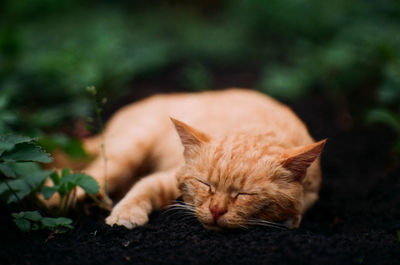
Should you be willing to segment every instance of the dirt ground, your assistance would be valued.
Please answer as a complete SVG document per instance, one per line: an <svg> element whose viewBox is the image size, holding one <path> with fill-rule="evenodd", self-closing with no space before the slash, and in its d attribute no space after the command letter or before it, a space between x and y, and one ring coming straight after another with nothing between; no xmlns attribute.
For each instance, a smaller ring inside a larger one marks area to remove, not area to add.
<svg viewBox="0 0 400 265"><path fill-rule="evenodd" d="M379 126L369 127L355 126L351 116L337 108L322 95L317 93L290 105L307 124L311 133L316 139L329 138L328 142L322 156L322 164L324 179L319 201L304 218L300 230L284 230L258 227L243 231L215 232L206 230L194 219L187 219L179 212L160 212L152 214L149 224L133 230L117 227L112 228L104 224L105 213L97 209L91 209L89 216L83 214L75 218L75 229L65 234L52 234L46 231L36 231L23 235L13 224L7 210L3 209L0 224L0 264L201 264L396 264L400 264L400 168L393 165L390 150L390 143L394 136L386 129ZM157 91L156 87L145 83L140 84L146 91L141 94L121 99L120 106L127 101ZM250 74L244 73L236 79L235 84L252 86ZM225 80L222 76L215 86L221 88Z"/></svg>

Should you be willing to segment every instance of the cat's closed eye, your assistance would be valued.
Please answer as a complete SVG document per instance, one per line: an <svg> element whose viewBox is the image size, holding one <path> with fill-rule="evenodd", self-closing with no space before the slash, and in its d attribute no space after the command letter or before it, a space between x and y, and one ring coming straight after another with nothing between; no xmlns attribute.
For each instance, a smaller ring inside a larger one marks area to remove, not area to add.
<svg viewBox="0 0 400 265"><path fill-rule="evenodd" d="M237 193L233 193L232 196L233 198L238 199L240 197L245 197L258 195L256 193L246 192L235 192Z"/></svg>
<svg viewBox="0 0 400 265"><path fill-rule="evenodd" d="M205 187L208 188L208 192L210 193L214 193L214 189L211 184L208 183L204 181L197 178L195 178L197 181Z"/></svg>

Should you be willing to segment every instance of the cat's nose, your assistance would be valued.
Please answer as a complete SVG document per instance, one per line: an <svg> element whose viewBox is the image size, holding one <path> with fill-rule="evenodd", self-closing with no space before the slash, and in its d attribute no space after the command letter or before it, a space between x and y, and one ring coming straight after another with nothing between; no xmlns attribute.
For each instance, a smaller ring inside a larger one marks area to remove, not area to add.
<svg viewBox="0 0 400 265"><path fill-rule="evenodd" d="M224 215L227 211L227 209L225 208L221 208L216 206L212 206L210 205L209 209L212 214L214 221L217 221L218 220L220 216Z"/></svg>

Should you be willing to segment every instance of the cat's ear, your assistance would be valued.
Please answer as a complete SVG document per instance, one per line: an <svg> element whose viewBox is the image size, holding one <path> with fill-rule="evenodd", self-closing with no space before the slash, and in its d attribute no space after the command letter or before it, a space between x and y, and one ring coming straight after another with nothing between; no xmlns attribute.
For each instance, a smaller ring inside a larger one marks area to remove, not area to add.
<svg viewBox="0 0 400 265"><path fill-rule="evenodd" d="M204 133L197 130L182 122L171 117L170 118L171 120L175 126L177 132L184 147L184 153L185 157L186 157L192 154L204 143L210 142L210 138Z"/></svg>
<svg viewBox="0 0 400 265"><path fill-rule="evenodd" d="M319 156L326 142L326 138L324 140L308 145L292 149L283 154L281 162L282 166L292 172L292 175L296 181L302 181L306 174L307 169Z"/></svg>

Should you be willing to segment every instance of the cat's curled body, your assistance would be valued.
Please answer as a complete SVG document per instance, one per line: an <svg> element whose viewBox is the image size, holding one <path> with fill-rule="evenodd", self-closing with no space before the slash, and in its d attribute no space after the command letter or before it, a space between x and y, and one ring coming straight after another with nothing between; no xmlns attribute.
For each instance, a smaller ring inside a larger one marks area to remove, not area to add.
<svg viewBox="0 0 400 265"><path fill-rule="evenodd" d="M305 211L316 202L321 181L319 156L325 141L315 143L301 120L286 106L258 92L240 89L231 89L223 91L161 95L157 95L124 107L111 118L104 131L104 141L107 160L100 153L100 136L87 139L84 144L86 149L98 157L84 170L102 184L106 181L107 192L112 192L125 185L135 178L135 171L144 163L150 163L153 173L139 180L113 209L106 221L109 225L121 225L131 228L145 224L151 211L156 210L168 205L181 195L188 210L192 212L205 227L211 229L245 227L253 224L284 223L289 227L298 227Z"/></svg>

